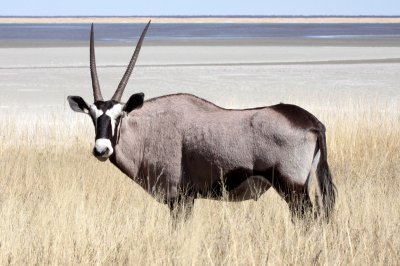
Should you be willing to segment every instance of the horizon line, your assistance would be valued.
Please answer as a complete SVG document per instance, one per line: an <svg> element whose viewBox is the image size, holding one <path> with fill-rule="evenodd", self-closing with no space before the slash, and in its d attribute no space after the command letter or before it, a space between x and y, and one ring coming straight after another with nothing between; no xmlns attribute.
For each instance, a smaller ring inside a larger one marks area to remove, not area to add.
<svg viewBox="0 0 400 266"><path fill-rule="evenodd" d="M400 15L61 15L63 16L57 15L54 16L50 15L0 15L0 18L146 18L150 17L159 18L400 18Z"/></svg>

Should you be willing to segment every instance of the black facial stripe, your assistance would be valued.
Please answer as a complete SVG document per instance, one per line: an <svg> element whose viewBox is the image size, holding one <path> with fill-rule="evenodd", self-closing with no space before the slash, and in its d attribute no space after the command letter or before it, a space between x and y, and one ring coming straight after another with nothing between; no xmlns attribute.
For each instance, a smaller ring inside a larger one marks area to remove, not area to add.
<svg viewBox="0 0 400 266"><path fill-rule="evenodd" d="M96 140L101 138L110 139L112 138L112 132L111 119L108 115L104 114L103 114L97 118L96 131Z"/></svg>

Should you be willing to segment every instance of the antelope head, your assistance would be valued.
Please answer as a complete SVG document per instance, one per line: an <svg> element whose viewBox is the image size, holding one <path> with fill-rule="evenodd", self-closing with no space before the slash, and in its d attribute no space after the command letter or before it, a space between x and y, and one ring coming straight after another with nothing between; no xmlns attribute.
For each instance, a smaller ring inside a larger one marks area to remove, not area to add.
<svg viewBox="0 0 400 266"><path fill-rule="evenodd" d="M139 54L142 43L151 21L150 20L144 29L136 46L134 53L124 74L111 100L103 100L99 84L96 67L94 45L94 34L93 25L92 23L90 38L90 68L94 99L94 104L88 104L81 96L68 96L67 99L72 110L77 112L81 112L89 115L93 122L95 129L95 145L93 149L93 155L101 161L105 161L113 154L115 142L117 134L117 130L122 114L131 112L133 110L141 107L144 100L144 93L139 93L133 94L126 103L122 103L121 100L122 95L134 67Z"/></svg>

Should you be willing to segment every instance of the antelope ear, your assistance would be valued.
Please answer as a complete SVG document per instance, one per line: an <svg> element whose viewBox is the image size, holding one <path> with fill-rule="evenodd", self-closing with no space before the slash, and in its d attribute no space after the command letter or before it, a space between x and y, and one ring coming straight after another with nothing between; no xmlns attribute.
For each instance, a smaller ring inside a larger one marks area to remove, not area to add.
<svg viewBox="0 0 400 266"><path fill-rule="evenodd" d="M135 109L141 108L143 104L144 100L144 93L135 93L137 94L133 94L125 104L122 110L128 113Z"/></svg>
<svg viewBox="0 0 400 266"><path fill-rule="evenodd" d="M76 112L80 112L88 114L89 112L89 106L82 97L78 96L68 96L67 99L72 110Z"/></svg>

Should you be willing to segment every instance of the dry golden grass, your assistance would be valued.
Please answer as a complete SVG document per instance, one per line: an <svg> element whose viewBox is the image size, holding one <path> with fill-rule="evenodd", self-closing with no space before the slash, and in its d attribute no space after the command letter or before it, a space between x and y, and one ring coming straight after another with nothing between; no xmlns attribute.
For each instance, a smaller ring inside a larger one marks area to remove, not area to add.
<svg viewBox="0 0 400 266"><path fill-rule="evenodd" d="M180 223L177 230L172 230L168 209L150 197L137 185L122 174L112 164L98 162L90 153L93 140L93 129L89 118L73 114L29 116L1 116L0 149L0 265L49 264L75 265L79 264L178 265L298 265L302 264L309 265L397 265L400 261L400 163L400 118L398 106L392 107L358 108L355 103L347 108L329 109L308 108L324 121L328 131L329 160L338 190L338 198L333 217L329 224L312 224L307 230L302 223L293 224L286 204L272 189L257 202L230 203L207 200L196 200L193 218L186 223Z"/></svg>

